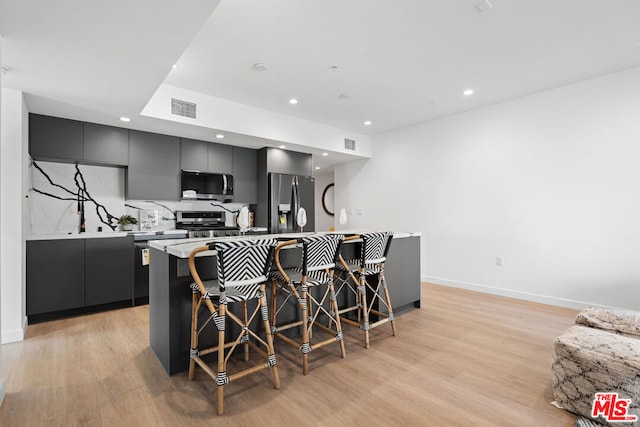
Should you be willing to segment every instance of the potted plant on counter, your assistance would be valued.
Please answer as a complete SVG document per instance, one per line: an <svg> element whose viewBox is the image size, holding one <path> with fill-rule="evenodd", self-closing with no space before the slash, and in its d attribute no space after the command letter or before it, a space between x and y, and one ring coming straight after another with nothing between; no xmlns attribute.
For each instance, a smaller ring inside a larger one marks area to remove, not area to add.
<svg viewBox="0 0 640 427"><path fill-rule="evenodd" d="M127 214L123 214L118 220L118 224L120 224L123 231L131 231L133 230L133 226L137 224L138 223L137 219Z"/></svg>

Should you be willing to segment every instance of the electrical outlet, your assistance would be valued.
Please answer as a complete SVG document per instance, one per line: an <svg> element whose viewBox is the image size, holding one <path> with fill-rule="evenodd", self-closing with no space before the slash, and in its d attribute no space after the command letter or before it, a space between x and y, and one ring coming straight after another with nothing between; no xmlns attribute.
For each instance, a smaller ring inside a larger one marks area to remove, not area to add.
<svg viewBox="0 0 640 427"><path fill-rule="evenodd" d="M497 256L496 259L496 265L499 266L504 266L504 257L502 256Z"/></svg>
<svg viewBox="0 0 640 427"><path fill-rule="evenodd" d="M363 210L362 208L358 208L357 211L357 215L363 215Z"/></svg>

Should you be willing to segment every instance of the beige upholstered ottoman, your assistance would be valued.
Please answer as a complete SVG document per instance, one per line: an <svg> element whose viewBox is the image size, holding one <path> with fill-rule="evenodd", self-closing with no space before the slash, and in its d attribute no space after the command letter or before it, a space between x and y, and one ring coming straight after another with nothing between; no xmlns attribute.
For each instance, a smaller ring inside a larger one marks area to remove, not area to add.
<svg viewBox="0 0 640 427"><path fill-rule="evenodd" d="M620 399L631 399L627 414L640 416L640 339L633 336L639 331L635 312L626 312L588 308L579 314L576 322L581 324L571 327L555 341L553 354L552 373L552 389L556 400L563 408L580 415L590 418L596 392L617 392ZM615 423L614 425L632 425L628 423ZM600 423L607 424L603 418L599 418ZM598 329L590 326L596 326L604 329Z"/></svg>
<svg viewBox="0 0 640 427"><path fill-rule="evenodd" d="M606 309L594 307L588 307L581 311L577 317L575 323L624 335L640 338L640 312L618 309Z"/></svg>

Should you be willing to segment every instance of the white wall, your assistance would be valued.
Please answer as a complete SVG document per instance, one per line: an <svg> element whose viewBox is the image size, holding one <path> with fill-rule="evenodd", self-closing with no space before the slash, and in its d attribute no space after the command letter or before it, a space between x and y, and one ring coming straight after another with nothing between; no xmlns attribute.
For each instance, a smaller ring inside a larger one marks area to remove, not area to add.
<svg viewBox="0 0 640 427"><path fill-rule="evenodd" d="M4 399L6 388L3 375L2 360L2 347L0 344L0 406ZM2 186L3 180L1 174L3 168L0 161L0 223L2 223L2 215L1 210L4 203L4 194L2 190ZM2 114L2 73L0 70L0 118ZM2 296L0 292L0 332L2 329ZM3 286L2 274L3 268L0 262L0 290L1 292ZM2 65L2 37L0 34L0 65ZM0 135L1 135L3 127L0 119ZM3 235L0 229L0 241L2 241ZM0 247L0 258L2 255L2 250ZM0 136L0 150L2 145Z"/></svg>
<svg viewBox="0 0 640 427"><path fill-rule="evenodd" d="M28 115L21 91L2 88L1 115L2 129L0 134L1 146L1 190L2 198L0 227L2 236L0 247L1 282L0 291L1 296L2 344L22 340L26 329L25 301L26 297L26 250L25 246L26 224L24 214L26 202L26 156L28 132Z"/></svg>
<svg viewBox="0 0 640 427"><path fill-rule="evenodd" d="M640 301L640 142L640 67L480 109L404 128L373 137L373 159L336 166L336 207L363 208L363 215L351 215L345 228L363 227L399 229L422 232L421 273L423 280L572 307L580 307L587 303L637 309ZM504 256L504 267L496 266L496 256Z"/></svg>
<svg viewBox="0 0 640 427"><path fill-rule="evenodd" d="M334 225L334 217L329 215L324 211L322 203L322 195L327 185L334 182L333 172L320 175L315 175L315 231L329 231Z"/></svg>

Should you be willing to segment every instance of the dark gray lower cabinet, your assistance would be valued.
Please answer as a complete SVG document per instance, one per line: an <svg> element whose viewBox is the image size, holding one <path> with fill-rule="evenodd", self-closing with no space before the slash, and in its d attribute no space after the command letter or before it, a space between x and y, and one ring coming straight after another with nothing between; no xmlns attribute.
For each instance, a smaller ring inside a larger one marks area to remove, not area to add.
<svg viewBox="0 0 640 427"><path fill-rule="evenodd" d="M385 278L386 278L393 309L397 311L412 307L420 307L421 290L420 287L420 236L414 236L412 237L393 239L391 245L385 266Z"/></svg>
<svg viewBox="0 0 640 427"><path fill-rule="evenodd" d="M27 300L26 305L27 315L33 315L83 307L85 302L85 277L84 273L85 259L85 245L83 239L70 239L68 240L58 240L26 241L26 247L27 263L26 261Z"/></svg>
<svg viewBox="0 0 640 427"><path fill-rule="evenodd" d="M127 238L99 238L85 240L85 305L90 306L132 299L133 287L133 243Z"/></svg>
<svg viewBox="0 0 640 427"><path fill-rule="evenodd" d="M131 237L115 237L117 238L69 239L27 241L27 278L27 316L46 314L123 301L131 301L133 297L133 242Z"/></svg>

